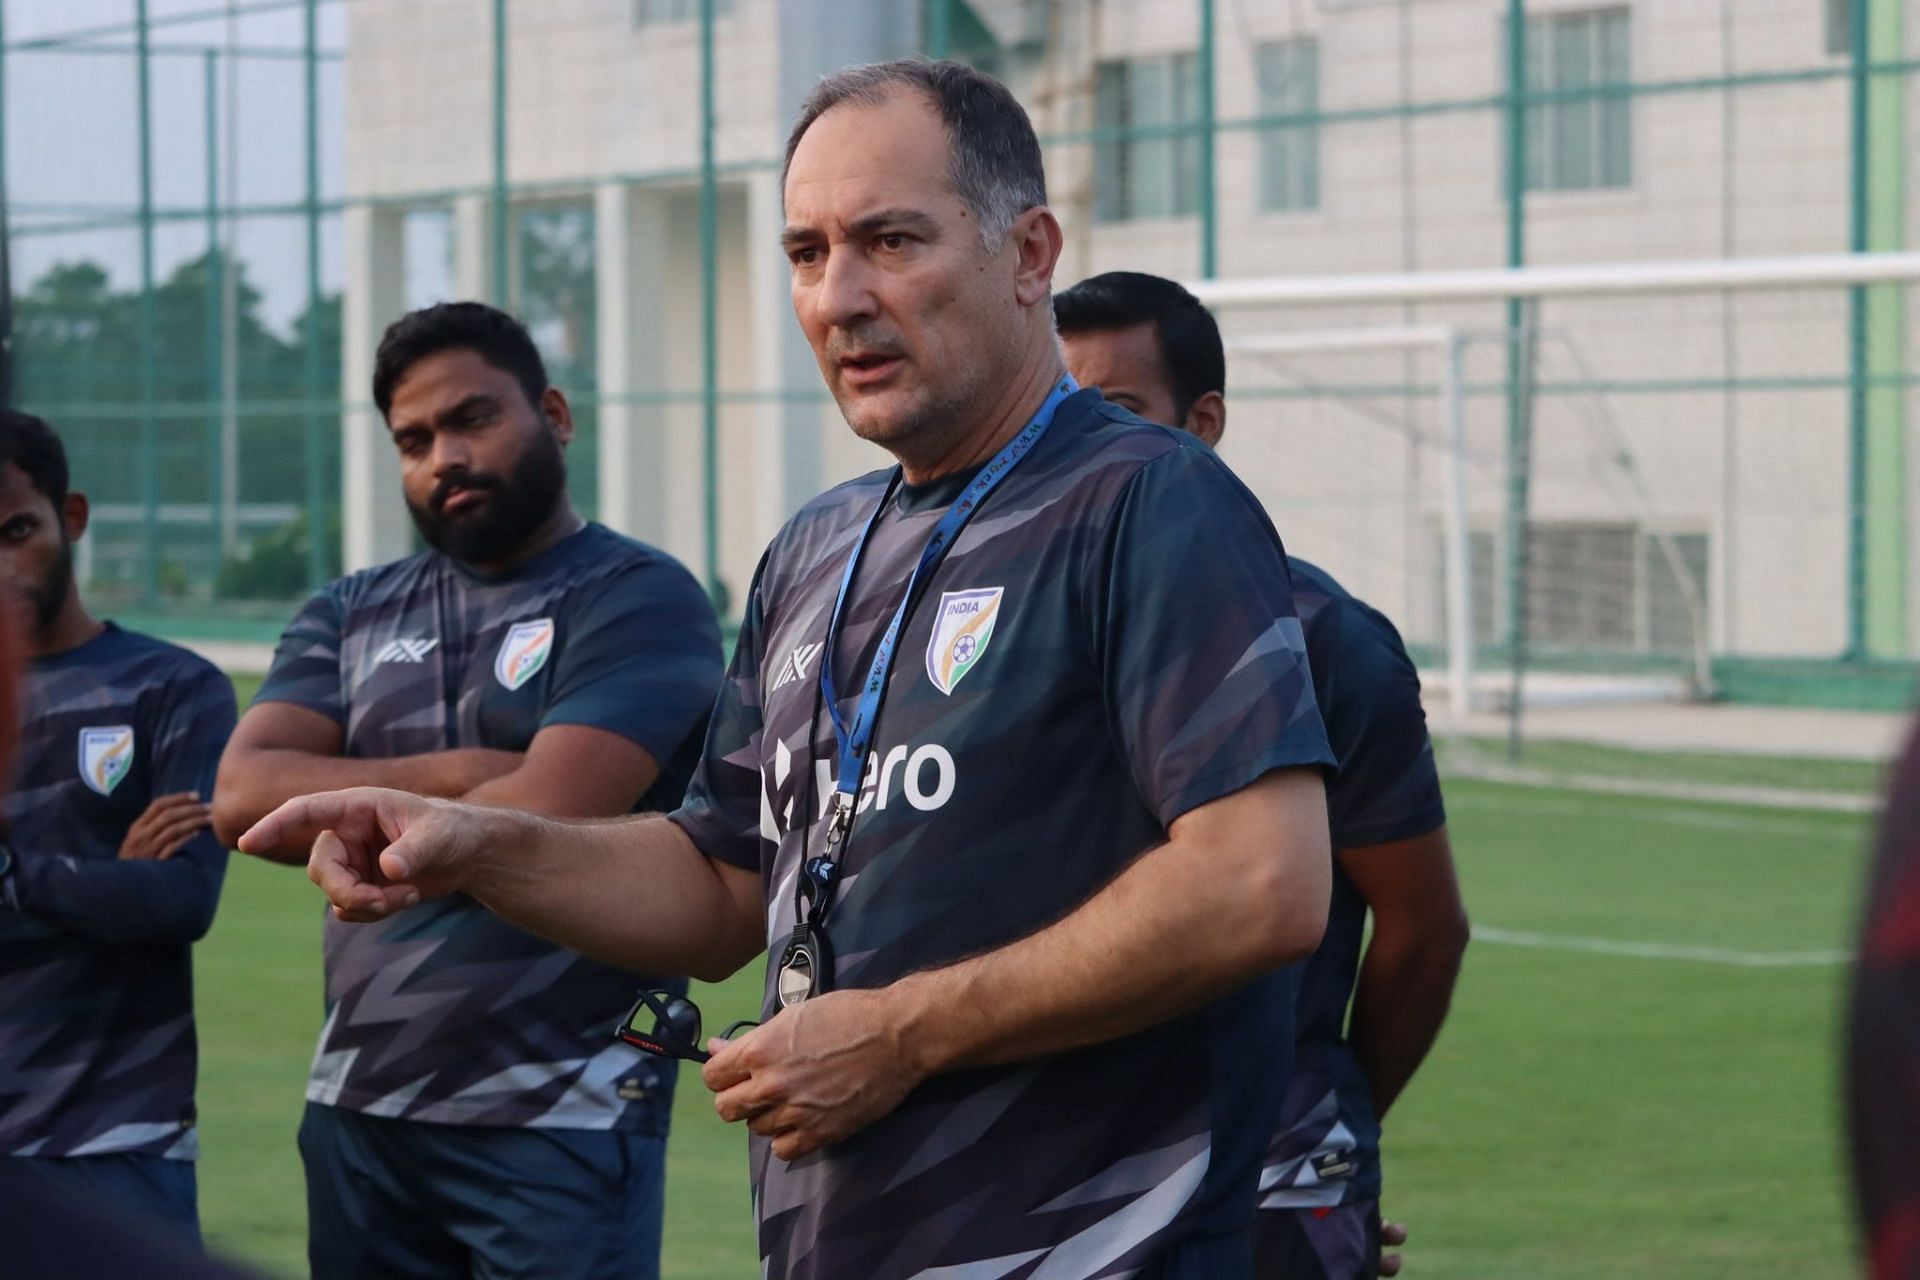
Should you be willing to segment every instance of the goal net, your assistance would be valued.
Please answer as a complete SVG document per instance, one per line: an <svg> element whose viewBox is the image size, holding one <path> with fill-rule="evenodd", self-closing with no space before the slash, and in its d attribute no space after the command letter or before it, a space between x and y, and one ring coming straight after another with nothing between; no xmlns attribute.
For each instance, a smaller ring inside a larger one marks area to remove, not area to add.
<svg viewBox="0 0 1920 1280"><path fill-rule="evenodd" d="M1229 351L1229 424L1223 454L1268 506L1292 553L1315 562L1394 620L1420 666L1437 735L1452 769L1690 785L1746 800L1745 787L1787 803L1844 791L1855 805L1874 788L1893 710L1907 705L1920 604L1908 567L1914 562L1907 427L1916 406L1907 296L1920 276L1920 253L1386 276L1237 280L1193 285L1220 318Z"/></svg>

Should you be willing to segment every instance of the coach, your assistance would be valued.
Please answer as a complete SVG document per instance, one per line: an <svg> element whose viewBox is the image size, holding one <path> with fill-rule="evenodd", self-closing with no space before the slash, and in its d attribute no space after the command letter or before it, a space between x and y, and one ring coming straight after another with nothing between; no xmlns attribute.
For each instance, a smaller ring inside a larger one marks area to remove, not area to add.
<svg viewBox="0 0 1920 1280"><path fill-rule="evenodd" d="M410 313L384 335L372 387L396 447L406 501L429 551L344 578L317 594L285 632L265 685L240 723L221 765L213 809L228 839L290 796L320 786L371 783L560 817L610 816L677 805L699 753L700 732L723 674L715 617L695 579L670 557L581 519L566 497L564 448L573 433L570 410L525 330L508 315L473 302ZM457 895L411 917L367 929L330 922L325 934L326 1016L313 1063L299 1144L307 1171L310 1256L314 1276L650 1277L657 1272L672 1072L609 1041L607 1031L630 1003L635 978L529 935ZM310 838L250 842L249 852L305 864Z"/></svg>
<svg viewBox="0 0 1920 1280"><path fill-rule="evenodd" d="M768 951L767 1023L716 1048L704 1072L721 1115L751 1128L761 1247L771 1277L1118 1276L1218 1280L1250 1273L1253 1177L1276 1115L1270 1056L1291 1042L1281 966L1311 953L1327 917L1330 860L1322 771L1330 763L1277 538L1255 501L1205 448L1118 410L1065 377L1048 297L1061 244L1031 123L1002 85L959 64L907 61L841 72L813 93L787 145L784 240L797 315L847 422L901 464L829 491L786 525L762 559L699 774L676 814L586 826L366 789L295 800L245 834L244 849L315 837L311 872L345 920L380 921L423 899L462 891L529 929L633 968L720 977Z"/></svg>

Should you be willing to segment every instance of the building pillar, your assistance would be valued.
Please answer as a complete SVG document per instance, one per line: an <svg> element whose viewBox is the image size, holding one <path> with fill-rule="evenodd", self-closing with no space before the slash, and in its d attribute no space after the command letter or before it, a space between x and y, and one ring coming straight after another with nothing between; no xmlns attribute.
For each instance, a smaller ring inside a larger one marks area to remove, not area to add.
<svg viewBox="0 0 1920 1280"><path fill-rule="evenodd" d="M468 194L454 198L452 219L452 275L453 297L459 300L480 300L504 307L507 301L492 296L492 259L489 236L492 220L489 196Z"/></svg>
<svg viewBox="0 0 1920 1280"><path fill-rule="evenodd" d="M779 175L776 171L756 171L748 180L746 237L754 354L753 385L761 391L754 417L758 541L769 541L793 512L820 491L823 411L809 393L823 389L818 365L792 311L789 267L776 249L783 221Z"/></svg>
<svg viewBox="0 0 1920 1280"><path fill-rule="evenodd" d="M404 214L355 203L343 210L346 272L342 320L342 468L343 565L349 572L398 558L408 552L410 526L401 492L398 464L381 415L370 399L370 386L376 349L383 331L404 311Z"/></svg>
<svg viewBox="0 0 1920 1280"><path fill-rule="evenodd" d="M672 408L663 393L670 389L668 319L678 310L669 303L672 238L670 200L666 193L614 182L595 191L597 329L600 411L598 502L601 521L616 530L664 548L689 564L697 564L702 540L698 504L676 499L667 482L677 472L668 427Z"/></svg>

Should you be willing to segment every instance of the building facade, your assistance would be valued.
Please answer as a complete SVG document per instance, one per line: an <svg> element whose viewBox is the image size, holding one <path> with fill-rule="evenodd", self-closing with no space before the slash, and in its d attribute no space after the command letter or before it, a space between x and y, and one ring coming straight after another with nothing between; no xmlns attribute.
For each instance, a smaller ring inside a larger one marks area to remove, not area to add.
<svg viewBox="0 0 1920 1280"><path fill-rule="evenodd" d="M365 389L379 329L407 306L453 295L501 300L527 316L588 423L575 459L576 492L607 522L711 567L738 599L765 542L797 505L825 486L885 460L841 423L791 315L781 254L778 162L790 118L810 85L837 67L943 45L1008 80L1047 141L1052 201L1068 231L1061 283L1113 268L1231 277L1458 270L1536 264L1744 258L1902 248L1916 232L1904 123L1914 106L1904 30L1920 27L1920 5L1894 0L1529 0L1517 42L1505 0L948 0L714 0L713 271L703 269L699 0L514 0L506 6L505 96L497 98L491 4L470 0L351 6L346 77L345 520L348 564L367 564L405 549L405 513ZM1899 288L1866 299L1872 340L1857 345L1846 290L1544 302L1516 344L1507 306L1349 306L1225 315L1231 336L1446 323L1466 333L1475 628L1498 644L1515 599L1537 644L1620 654L1911 655L1920 624L1912 578L1909 340ZM1231 359L1228 458L1267 503L1287 542L1393 614L1417 645L1442 636L1442 435L1435 355L1418 350ZM716 480L707 510L703 306L717 308ZM1528 555L1510 555L1516 419L1528 428ZM1853 19L1865 15L1868 60L1889 65L1855 95ZM1524 109L1509 110L1507 67L1517 44L1527 67ZM1514 156L1525 177L1516 201L1505 176Z"/></svg>

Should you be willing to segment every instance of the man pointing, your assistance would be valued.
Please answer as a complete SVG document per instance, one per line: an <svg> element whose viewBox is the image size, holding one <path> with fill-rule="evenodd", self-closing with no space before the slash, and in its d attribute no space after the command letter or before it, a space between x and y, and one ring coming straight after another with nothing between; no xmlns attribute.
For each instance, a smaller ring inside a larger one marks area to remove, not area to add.
<svg viewBox="0 0 1920 1280"><path fill-rule="evenodd" d="M316 834L310 872L346 920L376 920L428 897L461 890L521 926L624 966L718 978L767 953L766 1023L714 1049L704 1073L721 1115L750 1127L762 1254L772 1277L955 1275L1233 1277L1250 1274L1253 1176L1274 1118L1271 1055L1290 1042L1288 983L1271 972L1310 953L1327 918L1329 853L1322 778L1331 757L1316 709L1277 538L1253 498L1192 438L1143 424L1065 377L1048 298L1061 243L1030 122L1002 85L954 63L899 62L841 72L815 91L790 139L784 189L794 308L848 423L901 464L829 491L788 522L761 560L703 761L684 806L673 816L587 826L367 789L293 800L246 834L242 847Z"/></svg>

